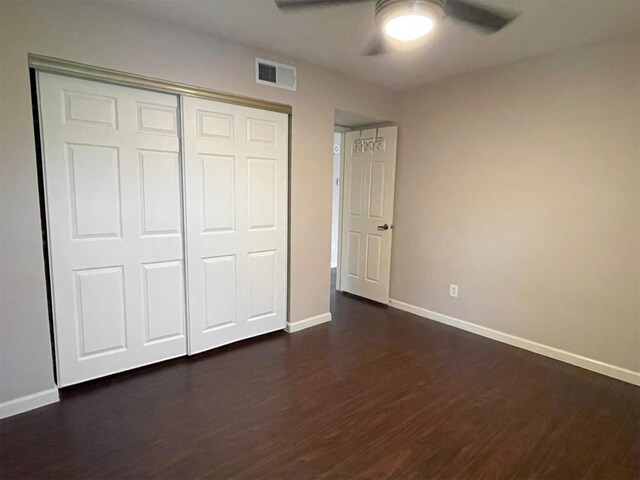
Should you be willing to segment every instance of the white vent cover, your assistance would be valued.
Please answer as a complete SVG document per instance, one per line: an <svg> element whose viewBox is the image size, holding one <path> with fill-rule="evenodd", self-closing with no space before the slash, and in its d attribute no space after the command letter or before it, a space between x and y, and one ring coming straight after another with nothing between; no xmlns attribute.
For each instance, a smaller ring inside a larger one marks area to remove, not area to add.
<svg viewBox="0 0 640 480"><path fill-rule="evenodd" d="M297 74L296 67L267 60L260 58L256 58L256 83L263 84L295 91L297 82Z"/></svg>

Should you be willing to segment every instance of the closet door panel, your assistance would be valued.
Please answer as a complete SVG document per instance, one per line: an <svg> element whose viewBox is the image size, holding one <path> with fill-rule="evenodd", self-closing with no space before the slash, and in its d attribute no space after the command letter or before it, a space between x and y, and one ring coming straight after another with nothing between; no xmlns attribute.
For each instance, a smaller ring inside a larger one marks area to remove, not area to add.
<svg viewBox="0 0 640 480"><path fill-rule="evenodd" d="M177 134L177 97L168 95L39 72L38 78L50 260L59 386L69 385L186 353L184 271L179 140Z"/></svg>
<svg viewBox="0 0 640 480"><path fill-rule="evenodd" d="M288 120L287 115L206 100L183 97L186 206L186 235L188 258L189 352L193 353L286 327L286 274L288 137Z"/></svg>

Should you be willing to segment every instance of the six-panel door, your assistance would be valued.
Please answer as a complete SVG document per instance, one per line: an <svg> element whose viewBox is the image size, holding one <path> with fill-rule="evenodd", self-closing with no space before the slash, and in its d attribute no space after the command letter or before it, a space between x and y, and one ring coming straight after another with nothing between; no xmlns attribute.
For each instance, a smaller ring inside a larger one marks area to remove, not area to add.
<svg viewBox="0 0 640 480"><path fill-rule="evenodd" d="M59 385L64 386L142 365L185 354L186 340L180 161L176 96L40 73L39 87L50 261Z"/></svg>
<svg viewBox="0 0 640 480"><path fill-rule="evenodd" d="M185 163L188 297L189 301L189 352L194 353L245 338L284 328L286 324L287 266L287 249L288 116L284 114L195 98L183 97Z"/></svg>
<svg viewBox="0 0 640 480"><path fill-rule="evenodd" d="M342 254L340 269L342 290L351 293L383 303L389 303L390 268L392 237L397 133L397 127L389 126L373 129L347 132L345 142L343 192L343 213L341 234Z"/></svg>

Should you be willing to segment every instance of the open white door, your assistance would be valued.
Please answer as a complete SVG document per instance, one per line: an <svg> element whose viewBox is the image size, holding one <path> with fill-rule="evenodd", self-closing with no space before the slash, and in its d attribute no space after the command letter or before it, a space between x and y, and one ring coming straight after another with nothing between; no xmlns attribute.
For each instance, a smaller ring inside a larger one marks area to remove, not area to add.
<svg viewBox="0 0 640 480"><path fill-rule="evenodd" d="M374 129L348 132L345 139L343 193L342 227L341 232L342 252L340 272L341 276L341 290L376 301L384 303L389 303L389 292L395 177L397 131L396 125Z"/></svg>
<svg viewBox="0 0 640 480"><path fill-rule="evenodd" d="M189 317L189 353L192 354L242 339L284 328L286 324L287 286L287 234L288 118L286 114L272 112L196 98L183 97L186 202L187 274Z"/></svg>
<svg viewBox="0 0 640 480"><path fill-rule="evenodd" d="M41 72L38 76L44 152L44 165L49 245L59 386L64 386L181 355L186 353L180 165L176 96L71 78Z"/></svg>

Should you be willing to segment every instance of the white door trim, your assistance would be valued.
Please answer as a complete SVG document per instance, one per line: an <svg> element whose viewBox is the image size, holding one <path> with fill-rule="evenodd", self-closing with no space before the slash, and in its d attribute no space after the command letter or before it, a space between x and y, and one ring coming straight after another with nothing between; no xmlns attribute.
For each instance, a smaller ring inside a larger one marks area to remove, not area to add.
<svg viewBox="0 0 640 480"><path fill-rule="evenodd" d="M339 187L339 202L338 225L338 249L337 258L336 281L336 291L342 291L341 284L342 248L343 212L344 182L344 176L345 158L344 149L345 145L346 131L342 132L340 127L336 126L334 131L341 133L340 152L340 164Z"/></svg>

